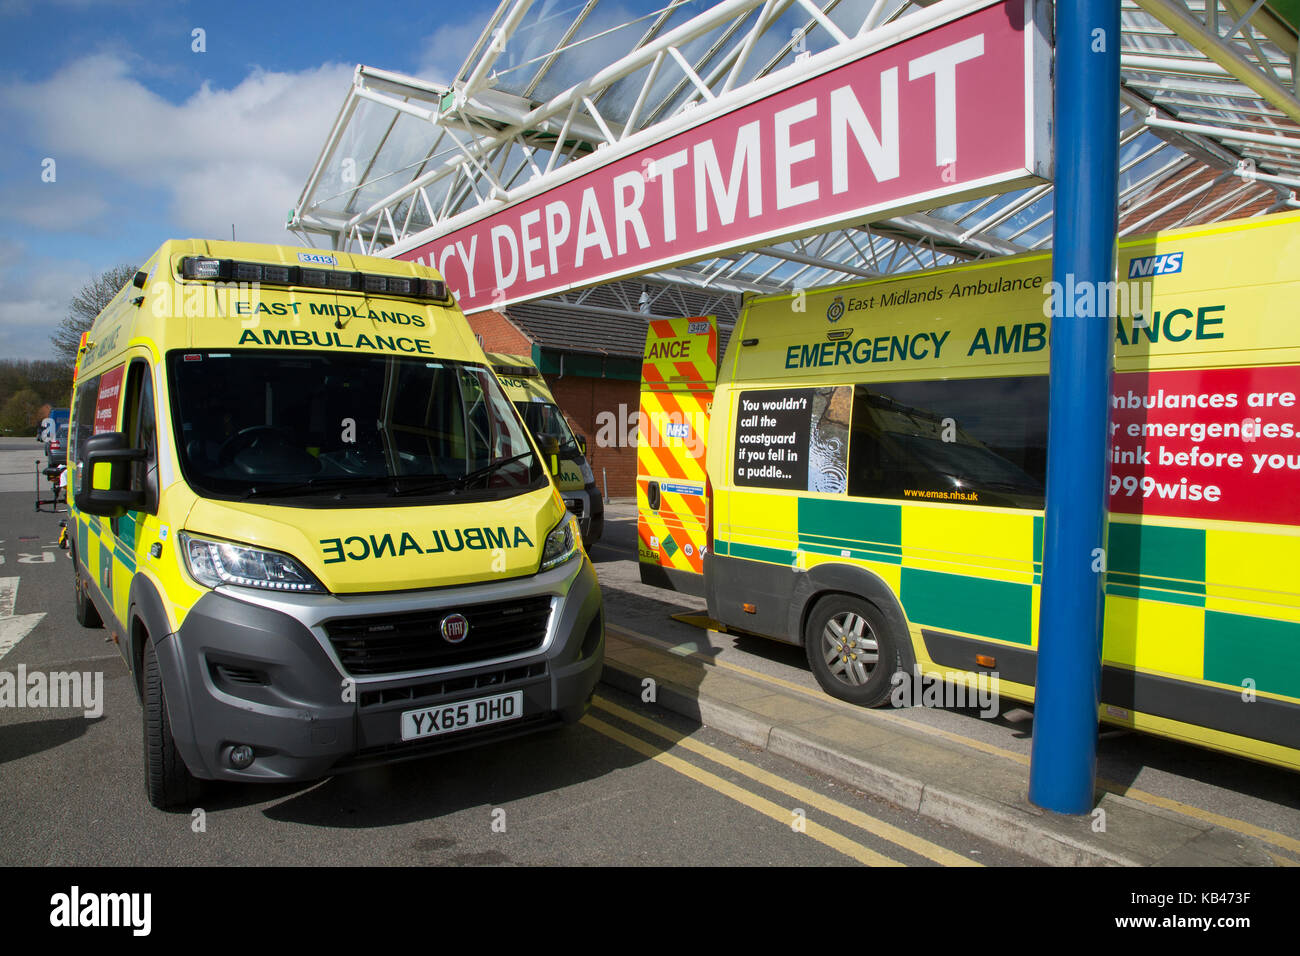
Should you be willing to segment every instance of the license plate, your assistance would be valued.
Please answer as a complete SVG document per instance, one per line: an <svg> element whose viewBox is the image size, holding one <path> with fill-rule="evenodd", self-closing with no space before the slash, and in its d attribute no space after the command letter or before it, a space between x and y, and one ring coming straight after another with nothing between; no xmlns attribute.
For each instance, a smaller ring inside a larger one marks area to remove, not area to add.
<svg viewBox="0 0 1300 956"><path fill-rule="evenodd" d="M505 694L403 712L401 716L401 739L405 741L428 737L516 719L523 715L523 690Z"/></svg>

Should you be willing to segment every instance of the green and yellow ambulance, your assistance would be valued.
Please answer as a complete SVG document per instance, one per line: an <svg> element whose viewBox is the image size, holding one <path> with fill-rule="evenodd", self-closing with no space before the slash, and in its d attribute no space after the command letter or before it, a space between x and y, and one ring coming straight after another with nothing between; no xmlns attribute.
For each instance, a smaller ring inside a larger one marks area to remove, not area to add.
<svg viewBox="0 0 1300 956"><path fill-rule="evenodd" d="M567 507L578 519L585 547L589 548L603 535L604 501L587 458L585 440L574 435L540 371L527 355L488 352L487 356L507 397L514 405L544 452L550 449L558 454L560 465L555 482Z"/></svg>
<svg viewBox="0 0 1300 956"><path fill-rule="evenodd" d="M1054 314L1097 315L1097 296L1115 300L1109 532L1105 552L1090 557L1106 581L1100 720L1300 769L1300 323L1300 213L1170 231L1121 242L1115 288L1054 287L1047 254L989 261L799 294L748 299L719 371L708 449L714 525L704 572L710 616L728 626L805 646L812 671L829 694L867 706L887 702L902 673L989 680L1008 698L1033 701L1042 562L1050 325Z"/></svg>
<svg viewBox="0 0 1300 956"><path fill-rule="evenodd" d="M579 719L590 701L603 659L603 612L599 588L577 526L551 479L559 463L539 453L436 271L401 261L246 243L167 241L96 319L78 359L71 423L70 531L77 617L86 626L107 625L129 668L143 704L146 790L157 807L192 801L199 780L292 781L512 736Z"/></svg>

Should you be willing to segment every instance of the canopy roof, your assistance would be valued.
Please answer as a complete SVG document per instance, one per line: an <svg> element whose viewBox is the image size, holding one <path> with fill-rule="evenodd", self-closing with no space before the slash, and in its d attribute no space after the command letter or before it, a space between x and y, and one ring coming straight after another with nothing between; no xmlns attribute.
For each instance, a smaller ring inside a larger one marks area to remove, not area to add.
<svg viewBox="0 0 1300 956"><path fill-rule="evenodd" d="M933 4L890 0L502 0L448 88L417 78L361 65L287 225L314 245L383 254L397 244L446 231L442 223L496 210L518 193L566 176L566 165L757 80ZM1207 222L1298 206L1295 191L1300 184L1300 99L1296 97L1297 17L1300 0L1130 0L1122 9L1120 149L1121 235L1171 225ZM775 292L873 277L970 259L1051 248L1053 187L1040 185L733 254L676 265L646 277L652 285L681 284L720 293Z"/></svg>

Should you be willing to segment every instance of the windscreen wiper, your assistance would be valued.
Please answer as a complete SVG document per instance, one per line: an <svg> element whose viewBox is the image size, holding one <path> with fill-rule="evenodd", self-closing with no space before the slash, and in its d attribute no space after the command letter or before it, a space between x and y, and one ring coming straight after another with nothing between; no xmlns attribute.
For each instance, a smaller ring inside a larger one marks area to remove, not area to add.
<svg viewBox="0 0 1300 956"><path fill-rule="evenodd" d="M344 489L367 484L383 483L395 489L396 485L392 476L335 475L314 477L300 482L265 485L251 487L239 500L244 501L258 498L285 497L302 492L324 491L331 489Z"/></svg>
<svg viewBox="0 0 1300 956"><path fill-rule="evenodd" d="M495 461L488 465L462 475L440 479L434 482L405 489L395 488L391 494L394 498L468 486L472 482L486 476L507 465L533 455L533 451L529 450L522 453Z"/></svg>

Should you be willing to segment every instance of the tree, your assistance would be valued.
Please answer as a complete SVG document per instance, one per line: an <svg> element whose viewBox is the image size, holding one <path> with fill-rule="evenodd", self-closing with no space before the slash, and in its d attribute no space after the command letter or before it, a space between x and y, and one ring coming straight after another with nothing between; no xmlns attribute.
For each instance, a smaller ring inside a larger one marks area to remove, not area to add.
<svg viewBox="0 0 1300 956"><path fill-rule="evenodd" d="M93 278L79 290L69 304L69 314L62 319L58 327L51 337L57 356L64 361L70 370L75 363L82 334L88 331L98 315L109 303L123 286L131 280L137 271L136 266L120 265L108 269Z"/></svg>
<svg viewBox="0 0 1300 956"><path fill-rule="evenodd" d="M41 406L40 397L32 389L25 389L10 396L0 409L0 429L21 435L34 436L37 423L37 413Z"/></svg>
<svg viewBox="0 0 1300 956"><path fill-rule="evenodd" d="M56 360L0 359L0 411L8 407L9 401L21 393L30 392L36 396L36 405L48 404L54 407L67 407L70 399L72 367ZM14 420L4 420L3 426L20 432L29 423L16 420L31 411L20 402L11 408L9 417Z"/></svg>

